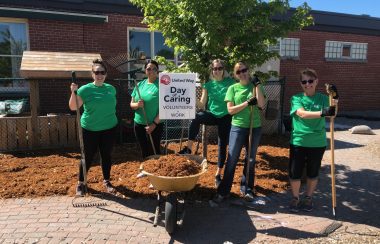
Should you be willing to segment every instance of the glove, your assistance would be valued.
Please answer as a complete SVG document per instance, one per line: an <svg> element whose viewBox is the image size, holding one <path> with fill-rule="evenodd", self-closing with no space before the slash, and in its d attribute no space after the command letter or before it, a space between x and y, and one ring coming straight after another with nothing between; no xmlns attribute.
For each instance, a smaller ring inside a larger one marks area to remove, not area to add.
<svg viewBox="0 0 380 244"><path fill-rule="evenodd" d="M257 98L256 97L252 97L248 99L247 98L247 102L249 106L257 105Z"/></svg>
<svg viewBox="0 0 380 244"><path fill-rule="evenodd" d="M332 94L333 99L338 99L339 97L338 93L337 88L334 84L330 84L327 89L329 94Z"/></svg>
<svg viewBox="0 0 380 244"><path fill-rule="evenodd" d="M252 81L251 81L254 86L257 87L260 83L261 85L261 82L257 76L255 75L254 74Z"/></svg>
<svg viewBox="0 0 380 244"><path fill-rule="evenodd" d="M333 116L335 115L336 107L334 106L330 106L325 108L324 108L321 113L321 117L329 116Z"/></svg>

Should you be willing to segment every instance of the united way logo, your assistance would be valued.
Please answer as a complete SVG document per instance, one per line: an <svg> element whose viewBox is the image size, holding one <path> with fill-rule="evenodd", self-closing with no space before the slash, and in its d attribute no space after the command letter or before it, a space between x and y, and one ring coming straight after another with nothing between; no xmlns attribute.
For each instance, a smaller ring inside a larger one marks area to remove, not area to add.
<svg viewBox="0 0 380 244"><path fill-rule="evenodd" d="M171 79L169 75L163 75L160 80L160 84L161 83L165 85L166 85L170 84L171 80Z"/></svg>

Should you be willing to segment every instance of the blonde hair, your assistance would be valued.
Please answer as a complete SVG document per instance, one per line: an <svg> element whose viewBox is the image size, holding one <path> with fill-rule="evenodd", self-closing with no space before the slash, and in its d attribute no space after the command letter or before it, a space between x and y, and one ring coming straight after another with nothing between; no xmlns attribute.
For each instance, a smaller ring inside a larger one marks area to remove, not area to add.
<svg viewBox="0 0 380 244"><path fill-rule="evenodd" d="M238 71L241 66L245 66L249 71L249 67L245 62L241 61L238 61L234 66L234 75L237 79L236 74L237 70Z"/></svg>
<svg viewBox="0 0 380 244"><path fill-rule="evenodd" d="M317 73L314 69L307 68L301 71L300 72L300 80L302 80L302 75L305 75L310 77L316 79L318 78Z"/></svg>
<svg viewBox="0 0 380 244"><path fill-rule="evenodd" d="M209 66L210 74L210 79L213 79L214 78L213 71L214 64L219 63L223 68L223 78L228 77L228 72L226 72L225 66L225 62L223 60L219 59L214 59Z"/></svg>

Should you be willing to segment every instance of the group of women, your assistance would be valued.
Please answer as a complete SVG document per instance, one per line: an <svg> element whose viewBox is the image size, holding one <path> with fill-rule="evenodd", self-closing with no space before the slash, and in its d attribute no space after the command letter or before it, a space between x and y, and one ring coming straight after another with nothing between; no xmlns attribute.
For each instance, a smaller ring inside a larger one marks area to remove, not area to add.
<svg viewBox="0 0 380 244"><path fill-rule="evenodd" d="M241 193L245 200L254 202L255 159L261 135L261 123L260 110L265 106L266 98L263 86L257 77L251 77L248 65L243 62L236 63L233 69L233 75L235 79L230 78L222 60L216 59L210 63L210 80L202 85L202 97L196 104L201 110L190 123L188 144L178 154L191 154L194 141L198 133L201 124L210 125L216 125L218 129L218 167L215 174L215 182L218 194L211 200L217 204L229 196L232 185L236 167L242 148L245 147L245 161L243 173L241 177ZM313 207L312 196L317 184L317 180L322 158L326 145L325 116L335 116L335 104L329 104L329 97L316 91L318 80L316 72L311 69L304 69L300 75L300 84L303 91L291 98L291 108L290 112L293 122L290 147L289 176L293 197L290 203L290 211L296 212L300 209L311 211ZM107 66L100 60L94 60L92 67L93 82L78 88L77 84L71 83L71 95L69 103L70 109L75 110L83 105L84 112L81 118L83 133L86 169L90 168L95 154L99 148L102 159L102 167L105 189L112 194L115 190L110 182L111 154L117 120L115 113L116 103L115 88L111 85L104 82L107 74ZM160 141L163 129L159 116L159 88L158 77L159 67L157 61L151 60L145 64L145 73L147 78L137 84L131 95L131 108L135 110L134 129L136 137L141 149L142 158L155 154L160 154ZM307 187L305 197L299 200L300 184L303 168L307 168ZM82 197L85 192L82 167L80 167L77 195ZM330 91L334 94L334 102L337 102L338 94L335 86L329 86Z"/></svg>

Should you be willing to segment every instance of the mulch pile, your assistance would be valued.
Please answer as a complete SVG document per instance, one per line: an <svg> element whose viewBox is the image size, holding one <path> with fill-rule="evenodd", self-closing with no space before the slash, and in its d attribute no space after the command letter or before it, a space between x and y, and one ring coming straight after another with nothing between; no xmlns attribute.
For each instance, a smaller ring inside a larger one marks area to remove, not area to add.
<svg viewBox="0 0 380 244"><path fill-rule="evenodd" d="M200 164L193 160L192 160L185 156L176 155L171 153L170 155L162 156L144 161L143 165L144 171L159 176L167 176L172 177L189 176L194 175L200 173L202 168L201 168Z"/></svg>
<svg viewBox="0 0 380 244"><path fill-rule="evenodd" d="M61 149L57 150L51 150L29 151L14 153L0 154L0 198L15 198L26 197L31 198L56 195L65 195L74 196L78 177L78 171L80 156L79 149ZM287 168L288 162L288 139L280 136L262 137L256 160L256 178L255 183L257 193L265 195L276 192L282 192L288 188ZM141 162L138 145L134 144L122 144L115 147L113 154L113 164L111 172L111 182L116 188L119 194L129 197L156 197L156 190L149 188L150 183L147 177L137 178ZM215 194L215 174L217 166L218 145L209 145L207 149L208 170L200 178L194 189L188 193L196 200L208 199ZM95 165L89 169L87 180L90 193L105 192L102 173L99 165ZM244 153L242 151L236 170L232 188L232 194L239 194L240 186L240 178L242 174ZM167 150L168 155L179 151L179 143L170 143ZM198 153L203 151L201 145Z"/></svg>

